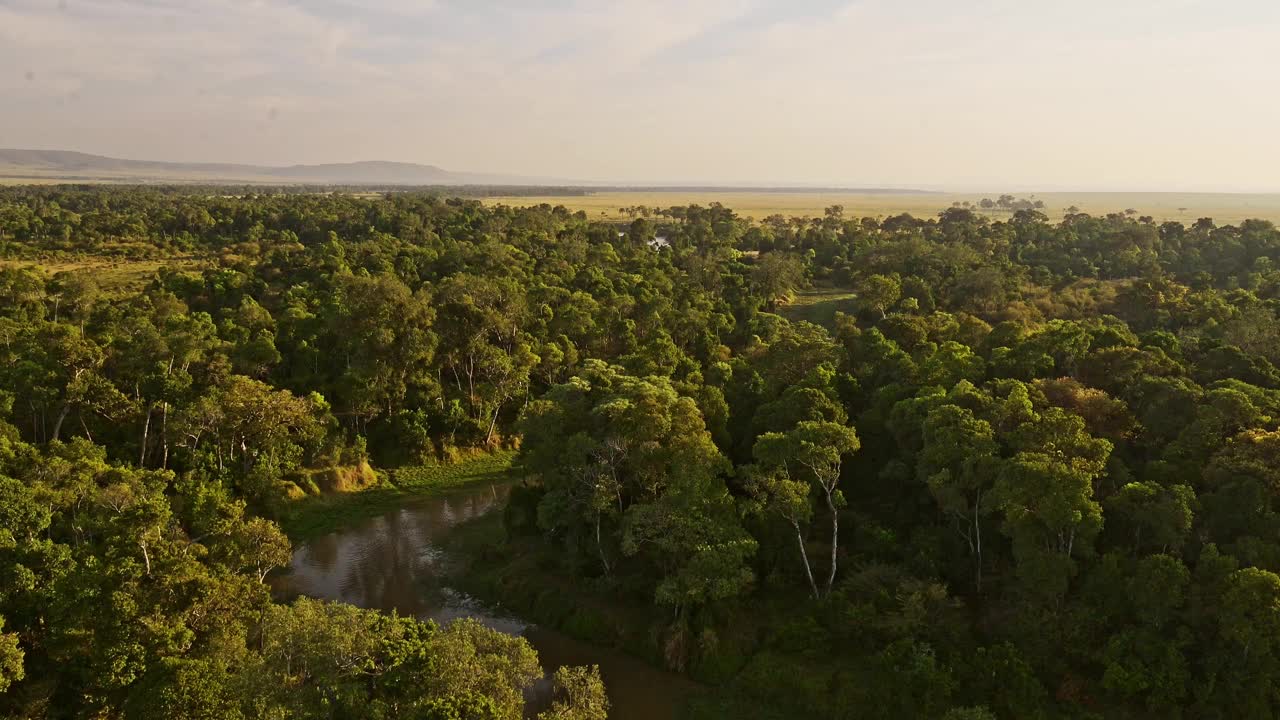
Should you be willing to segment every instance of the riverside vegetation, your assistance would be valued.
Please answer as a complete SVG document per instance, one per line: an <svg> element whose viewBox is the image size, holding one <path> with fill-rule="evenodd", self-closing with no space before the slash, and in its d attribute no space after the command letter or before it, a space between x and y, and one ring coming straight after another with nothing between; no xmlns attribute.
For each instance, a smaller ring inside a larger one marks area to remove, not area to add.
<svg viewBox="0 0 1280 720"><path fill-rule="evenodd" d="M1178 223L1072 213L1056 224L1032 208L993 221L961 206L932 217L853 218L836 205L819 218L747 220L718 204L610 225L550 204L520 209L426 195L212 194L194 189L17 187L0 190L0 296L0 714L16 717L308 717L519 718L522 690L538 675L536 655L524 641L464 620L445 627L312 600L273 604L263 580L290 558L283 523L299 538L428 485L407 468L495 452L491 473L514 457L522 476L501 519L459 539L477 547L473 581L599 641L618 644L712 685L690 716L879 718L1274 717L1280 708L1280 232L1268 221ZM570 667L558 673L558 699L545 718L601 718L608 712L598 672ZM102 288L92 271L48 273L39 266L138 262L160 267L138 281ZM553 596L571 594L582 611L566 614Z"/></svg>

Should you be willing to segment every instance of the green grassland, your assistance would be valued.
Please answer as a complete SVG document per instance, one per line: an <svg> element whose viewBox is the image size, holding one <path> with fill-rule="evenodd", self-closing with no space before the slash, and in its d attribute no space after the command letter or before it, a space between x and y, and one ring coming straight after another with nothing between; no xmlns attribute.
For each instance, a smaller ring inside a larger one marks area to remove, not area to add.
<svg viewBox="0 0 1280 720"><path fill-rule="evenodd" d="M378 482L370 487L356 491L311 495L291 501L284 509L279 520L284 531L295 542L307 540L336 530L355 521L385 514L414 499L436 495L467 486L507 481L515 452L497 452L477 456L449 465L407 467L379 473Z"/></svg>
<svg viewBox="0 0 1280 720"><path fill-rule="evenodd" d="M830 288L816 288L800 291L788 302L780 307L779 313L791 321L806 321L829 328L834 328L836 313L854 314L856 310L855 302L856 294L846 289Z"/></svg>
<svg viewBox="0 0 1280 720"><path fill-rule="evenodd" d="M827 206L843 205L846 216L865 216L876 217L907 213L920 217L933 216L957 202L977 203L984 198L996 198L1000 193L866 193L674 191L609 191L580 196L493 197L485 199L485 203L524 206L541 204L562 205L573 211L585 211L591 218L630 219L620 208L643 205L654 209L718 202L735 210L740 215L758 220L775 214L790 217L818 217ZM1047 192L1043 193L1014 193L1017 197L1043 200L1046 205L1044 212L1053 220L1059 220L1072 205L1093 216L1132 209L1161 221L1172 220L1190 223L1202 217L1210 217L1222 224L1257 218L1280 222L1280 194ZM992 218L1008 218L1010 213L1003 211L987 212Z"/></svg>

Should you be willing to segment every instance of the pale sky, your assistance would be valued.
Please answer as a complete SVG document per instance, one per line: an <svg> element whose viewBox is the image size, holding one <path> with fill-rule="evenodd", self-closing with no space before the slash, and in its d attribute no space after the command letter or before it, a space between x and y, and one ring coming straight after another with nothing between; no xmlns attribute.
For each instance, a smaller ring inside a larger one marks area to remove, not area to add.
<svg viewBox="0 0 1280 720"><path fill-rule="evenodd" d="M1280 192L1280 0L524 0L0 0L0 147L66 149L137 159L293 164L377 159L427 163L453 170L628 182L731 182L914 186L960 190L1180 190Z"/></svg>

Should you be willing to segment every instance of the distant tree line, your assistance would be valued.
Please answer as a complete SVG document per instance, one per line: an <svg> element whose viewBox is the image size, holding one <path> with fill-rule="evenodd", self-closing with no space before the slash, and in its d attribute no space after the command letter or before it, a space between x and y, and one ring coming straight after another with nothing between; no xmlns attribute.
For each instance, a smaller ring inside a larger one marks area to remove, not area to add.
<svg viewBox="0 0 1280 720"><path fill-rule="evenodd" d="M983 198L977 202L969 201L954 201L950 207L960 209L977 209L987 211L997 210L1011 212L1022 210L1043 210L1046 206L1043 200L1033 198L1018 198L1009 194L1001 194L997 199Z"/></svg>

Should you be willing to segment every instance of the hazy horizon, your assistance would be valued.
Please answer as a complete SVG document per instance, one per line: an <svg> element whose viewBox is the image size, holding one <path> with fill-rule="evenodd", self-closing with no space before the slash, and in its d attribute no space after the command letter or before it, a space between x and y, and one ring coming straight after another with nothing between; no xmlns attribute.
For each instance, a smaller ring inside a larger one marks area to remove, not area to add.
<svg viewBox="0 0 1280 720"><path fill-rule="evenodd" d="M428 164L451 170L634 184L808 185L966 190L1278 192L1280 98L1266 88L1280 61L1280 4L1259 1L1131 0L1044 4L1006 0L815 2L627 0L607 4L548 0L507 7L491 2L379 0L358 6L351 0L298 3L272 0L0 0L0 90L9 100L0 110L0 147L71 150L128 159L285 165L379 160Z"/></svg>

